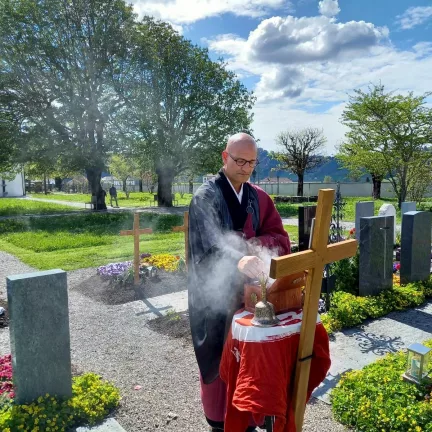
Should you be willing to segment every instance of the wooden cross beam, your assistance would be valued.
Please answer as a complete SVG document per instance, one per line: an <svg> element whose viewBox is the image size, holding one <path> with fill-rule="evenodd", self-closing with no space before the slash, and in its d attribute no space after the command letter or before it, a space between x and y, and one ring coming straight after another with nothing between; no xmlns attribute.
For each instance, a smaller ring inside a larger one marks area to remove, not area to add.
<svg viewBox="0 0 432 432"><path fill-rule="evenodd" d="M120 231L120 236L130 236L130 235L134 236L134 284L137 285L139 284L140 254L139 247L139 238L141 234L150 234L153 232L151 228L139 229L139 214L137 211L134 215L133 230L124 230Z"/></svg>
<svg viewBox="0 0 432 432"><path fill-rule="evenodd" d="M295 412L296 431L300 432L302 430L310 371L311 359L313 351L316 323L324 266L329 263L354 256L357 249L357 241L353 239L334 244L328 245L329 232L334 196L334 189L320 189L319 194L311 249L285 256L272 259L270 271L270 277L275 279L302 271L309 270L306 283L304 303L299 345L295 375L293 400Z"/></svg>
<svg viewBox="0 0 432 432"><path fill-rule="evenodd" d="M185 234L185 255L186 269L188 265L188 251L189 231L189 216L188 211L184 212L184 224L181 226L177 226L172 228L173 232L184 232Z"/></svg>

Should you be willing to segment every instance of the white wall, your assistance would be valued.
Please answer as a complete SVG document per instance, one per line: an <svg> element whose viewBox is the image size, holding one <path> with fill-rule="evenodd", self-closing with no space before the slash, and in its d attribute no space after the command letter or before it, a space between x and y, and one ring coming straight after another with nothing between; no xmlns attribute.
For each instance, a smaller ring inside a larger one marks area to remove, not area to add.
<svg viewBox="0 0 432 432"><path fill-rule="evenodd" d="M363 197L372 198L373 183L340 183L341 193L343 197ZM297 194L297 182L293 183L284 183L279 184L279 194L277 183L268 184L260 183L257 185L266 191L269 195L296 196ZM323 189L328 188L337 190L337 183L305 182L304 185L304 196L317 196L319 189ZM390 183L382 183L381 188L381 198L396 198L392 187ZM173 192L189 191L186 186L173 185ZM432 197L432 189L424 196L428 197ZM194 183L194 193L200 185Z"/></svg>
<svg viewBox="0 0 432 432"><path fill-rule="evenodd" d="M19 197L24 195L24 180L23 175L22 173L18 173L14 179L10 181L9 180L5 180L6 186L5 195L3 195L3 180L0 176L0 198L1 196L10 197Z"/></svg>

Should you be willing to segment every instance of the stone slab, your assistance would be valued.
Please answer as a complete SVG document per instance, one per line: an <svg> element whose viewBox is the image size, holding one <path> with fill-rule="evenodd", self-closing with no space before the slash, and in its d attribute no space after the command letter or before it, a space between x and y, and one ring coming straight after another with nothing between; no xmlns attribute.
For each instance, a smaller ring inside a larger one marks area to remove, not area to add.
<svg viewBox="0 0 432 432"><path fill-rule="evenodd" d="M393 283L393 243L394 217L390 216L375 216L361 218L360 223L360 247L359 270L359 296L377 295L384 289L392 288Z"/></svg>
<svg viewBox="0 0 432 432"><path fill-rule="evenodd" d="M111 418L109 418L99 425L98 425L91 427L80 427L76 428L75 432L126 432L115 419Z"/></svg>
<svg viewBox="0 0 432 432"><path fill-rule="evenodd" d="M391 204L384 204L380 207L378 215L381 216L393 217L394 218L393 229L393 242L395 245L396 241L396 211L395 207Z"/></svg>
<svg viewBox="0 0 432 432"><path fill-rule="evenodd" d="M385 317L368 322L361 326L335 333L331 338L330 345L331 360L332 362L330 370L324 382L313 392L313 396L325 402L330 404L330 392L335 387L343 373L352 370L359 370L371 363L381 358L388 353L395 352L406 348L411 344L417 342L421 343L432 338L432 301L429 301L425 306L400 312L393 312Z"/></svg>
<svg viewBox="0 0 432 432"><path fill-rule="evenodd" d="M408 212L415 211L416 211L416 203L414 202L402 202L401 205L401 226L403 222L403 215Z"/></svg>
<svg viewBox="0 0 432 432"><path fill-rule="evenodd" d="M305 250L309 248L309 242L311 231L312 220L315 218L317 206L298 206L298 240L299 251Z"/></svg>
<svg viewBox="0 0 432 432"><path fill-rule="evenodd" d="M13 372L16 389L16 402L21 403L30 402L47 393L51 395L68 398L72 396L71 360L67 281L66 272L59 270L46 271L10 276L6 278L10 326L12 361Z"/></svg>
<svg viewBox="0 0 432 432"><path fill-rule="evenodd" d="M181 312L188 310L188 293L186 289L182 291L163 295L143 300L139 300L122 305L125 308L132 309L137 316L144 316L146 320L150 320L164 316L170 311Z"/></svg>
<svg viewBox="0 0 432 432"><path fill-rule="evenodd" d="M411 211L404 214L403 219L404 227L401 240L401 257L400 261L401 267L400 272L401 282L406 283L424 280L428 279L430 275L431 255L430 256L432 239L431 235L432 213L425 211Z"/></svg>
<svg viewBox="0 0 432 432"><path fill-rule="evenodd" d="M372 201L365 201L363 202L357 202L355 208L355 224L356 236L356 240L359 241L360 237L360 222L361 218L366 217L370 217L374 216L374 202Z"/></svg>

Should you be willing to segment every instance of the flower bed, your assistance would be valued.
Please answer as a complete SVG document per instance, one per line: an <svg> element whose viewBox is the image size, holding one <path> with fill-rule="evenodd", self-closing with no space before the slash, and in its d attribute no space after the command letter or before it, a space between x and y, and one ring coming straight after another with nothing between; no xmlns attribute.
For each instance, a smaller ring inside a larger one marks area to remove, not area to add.
<svg viewBox="0 0 432 432"><path fill-rule="evenodd" d="M400 310L421 305L427 297L432 297L432 277L427 281L408 284L400 287L397 275L394 275L394 285L392 289L383 291L378 296L372 296L360 297L343 291L333 292L331 299L331 306L328 313L321 315L322 322L329 333L348 327L352 327L360 324L365 320L369 318L376 318L381 317L393 311Z"/></svg>
<svg viewBox="0 0 432 432"><path fill-rule="evenodd" d="M185 263L183 258L179 255L161 254L152 255L148 253L140 254L140 277L143 277L147 275L146 268L151 267L156 267L161 270L169 272L181 271L185 271ZM112 263L98 267L97 272L98 275L105 279L113 282L122 284L131 283L134 277L133 274L134 270L132 261L124 261L126 262Z"/></svg>
<svg viewBox="0 0 432 432"><path fill-rule="evenodd" d="M13 405L14 394L12 380L11 355L0 357L0 378L1 382L0 399L0 430L6 432L19 431L65 431L71 428L87 424L92 425L104 419L119 404L120 395L117 389L110 383L103 380L95 374L89 373L73 378L72 393L72 398L65 400L60 399L48 394L27 405Z"/></svg>
<svg viewBox="0 0 432 432"><path fill-rule="evenodd" d="M417 432L432 432L432 405L431 401L432 391L431 383L418 386L405 382L401 377L405 370L407 358L406 352L402 351L388 356L367 366L362 370L345 373L331 394L332 408L336 419L345 425L352 427L357 431L372 432L406 432L410 431ZM432 339L425 344L432 348Z"/></svg>

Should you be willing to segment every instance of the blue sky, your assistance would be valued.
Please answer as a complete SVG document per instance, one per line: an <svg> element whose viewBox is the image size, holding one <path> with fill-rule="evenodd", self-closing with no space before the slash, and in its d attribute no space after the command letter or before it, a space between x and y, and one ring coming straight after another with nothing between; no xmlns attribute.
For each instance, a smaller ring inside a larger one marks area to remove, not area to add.
<svg viewBox="0 0 432 432"><path fill-rule="evenodd" d="M138 15L151 15L169 22L188 39L199 45L208 47L212 58L223 57L242 82L258 96L254 111L253 130L262 147L268 150L276 149L275 138L282 130L309 127L322 128L327 139L326 154L334 154L346 131L339 121L348 97L354 88L366 88L369 83L382 82L387 89L404 93L411 91L419 95L432 89L432 0L237 0L132 0Z"/></svg>

